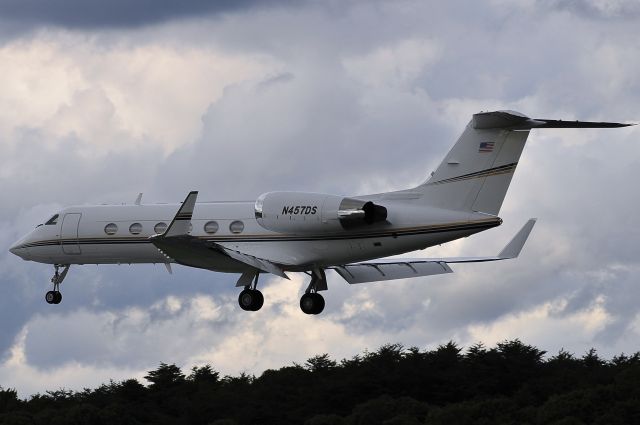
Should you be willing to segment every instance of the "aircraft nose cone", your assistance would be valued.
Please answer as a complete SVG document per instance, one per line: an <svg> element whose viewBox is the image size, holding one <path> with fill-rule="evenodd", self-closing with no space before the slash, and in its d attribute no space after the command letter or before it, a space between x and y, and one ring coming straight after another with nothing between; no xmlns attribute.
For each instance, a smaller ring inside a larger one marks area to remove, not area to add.
<svg viewBox="0 0 640 425"><path fill-rule="evenodd" d="M13 254L22 258L24 258L24 257L26 253L24 248L20 248L18 244L16 243L9 248L9 251Z"/></svg>

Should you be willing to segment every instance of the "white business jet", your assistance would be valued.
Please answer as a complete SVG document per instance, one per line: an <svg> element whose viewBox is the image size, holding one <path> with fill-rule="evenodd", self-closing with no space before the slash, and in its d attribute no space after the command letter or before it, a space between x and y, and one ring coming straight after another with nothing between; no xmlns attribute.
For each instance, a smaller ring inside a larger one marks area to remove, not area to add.
<svg viewBox="0 0 640 425"><path fill-rule="evenodd" d="M513 111L494 111L475 114L458 140L439 166L423 184L410 189L370 195L347 197L329 194L296 192L268 192L249 202L196 202L198 192L191 191L182 204L141 204L141 194L133 205L71 206L57 213L12 246L9 251L25 259L54 265L53 290L46 293L46 302L57 305L62 298L59 288L71 265L102 264L164 263L171 273L171 263L215 271L240 274L236 286L242 288L238 301L241 309L257 312L263 304L263 295L257 288L259 274L270 273L288 279L286 272L304 272L311 276L310 283L299 301L302 312L316 315L324 309L325 302L319 292L327 290L326 269L334 270L350 284L408 278L453 272L448 264L503 260L517 257L535 223L535 219L530 219L498 255L485 257L451 258L383 258L422 249L468 236L500 225L503 221L497 216L530 131L535 128L588 128L621 127L634 124L533 119Z"/></svg>

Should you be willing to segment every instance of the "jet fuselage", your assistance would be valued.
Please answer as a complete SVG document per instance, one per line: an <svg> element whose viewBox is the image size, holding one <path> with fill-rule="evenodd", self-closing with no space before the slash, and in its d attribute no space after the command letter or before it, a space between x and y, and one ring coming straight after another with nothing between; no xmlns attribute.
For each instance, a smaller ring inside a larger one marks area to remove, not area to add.
<svg viewBox="0 0 640 425"><path fill-rule="evenodd" d="M281 265L284 270L307 270L312 266L327 266L368 260L422 249L473 234L501 224L500 218L486 214L450 211L434 208L417 207L405 202L387 201L386 205L389 212L386 222L335 232L319 232L315 234L280 233L265 229L256 220L254 202L206 202L196 204L191 222L191 235L260 258L266 250L271 253L270 260ZM39 226L11 247L11 252L27 260L51 264L110 264L165 263L175 262L173 258L168 258L151 243L150 237L165 231L181 204L144 204L140 205L109 205L68 207L59 212L57 218ZM205 268L225 272L242 272L247 265L222 257L216 266Z"/></svg>

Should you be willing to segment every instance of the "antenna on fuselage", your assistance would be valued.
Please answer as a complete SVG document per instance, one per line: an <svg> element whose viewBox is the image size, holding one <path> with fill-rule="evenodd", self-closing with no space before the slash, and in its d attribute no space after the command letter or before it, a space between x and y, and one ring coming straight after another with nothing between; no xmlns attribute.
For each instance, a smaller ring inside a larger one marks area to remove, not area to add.
<svg viewBox="0 0 640 425"><path fill-rule="evenodd" d="M135 205L141 205L141 201L142 199L143 193L139 193L135 201Z"/></svg>

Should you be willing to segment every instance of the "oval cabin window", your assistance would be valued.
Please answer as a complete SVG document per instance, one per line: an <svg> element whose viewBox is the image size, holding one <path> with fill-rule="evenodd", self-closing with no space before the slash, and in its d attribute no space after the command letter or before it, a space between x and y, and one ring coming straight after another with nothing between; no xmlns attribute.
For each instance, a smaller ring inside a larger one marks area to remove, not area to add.
<svg viewBox="0 0 640 425"><path fill-rule="evenodd" d="M231 223L229 227L230 231L235 234L241 233L244 229L244 223L241 221L236 220Z"/></svg>
<svg viewBox="0 0 640 425"><path fill-rule="evenodd" d="M219 227L218 223L215 221L208 221L204 226L204 231L208 234L214 234L218 231Z"/></svg>
<svg viewBox="0 0 640 425"><path fill-rule="evenodd" d="M140 223L133 223L129 228L129 232L134 235L137 235L141 233L142 231L142 224Z"/></svg>
<svg viewBox="0 0 640 425"><path fill-rule="evenodd" d="M110 223L105 226L104 231L107 235L113 235L117 232L118 228L116 224L114 223Z"/></svg>
<svg viewBox="0 0 640 425"><path fill-rule="evenodd" d="M167 228L167 224L163 222L158 222L154 227L154 232L157 234L161 234L165 232Z"/></svg>

